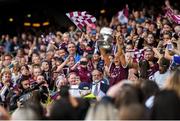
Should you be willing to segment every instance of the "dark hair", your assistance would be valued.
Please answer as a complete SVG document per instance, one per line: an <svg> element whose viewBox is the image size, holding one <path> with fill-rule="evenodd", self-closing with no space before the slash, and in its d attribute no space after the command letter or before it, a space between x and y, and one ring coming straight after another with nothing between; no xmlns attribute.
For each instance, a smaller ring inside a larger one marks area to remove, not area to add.
<svg viewBox="0 0 180 121"><path fill-rule="evenodd" d="M61 97L67 98L67 96L68 98L70 94L69 93L69 86L61 86L60 92L59 92Z"/></svg>
<svg viewBox="0 0 180 121"><path fill-rule="evenodd" d="M29 76L21 76L17 81L18 87L19 89L23 89L22 82L26 80L29 80Z"/></svg>
<svg viewBox="0 0 180 121"><path fill-rule="evenodd" d="M159 62L159 66L163 67L165 72L166 70L167 72L167 68L168 69L170 65L170 61L167 59L163 57L162 57Z"/></svg>
<svg viewBox="0 0 180 121"><path fill-rule="evenodd" d="M162 36L167 35L171 38L172 37L172 33L168 32L166 32L163 34L164 35Z"/></svg>
<svg viewBox="0 0 180 121"><path fill-rule="evenodd" d="M156 29L158 27L156 23L155 22L151 22L151 25L155 25L154 26Z"/></svg>
<svg viewBox="0 0 180 121"><path fill-rule="evenodd" d="M143 98L142 99L142 94L141 90L133 86L128 84L124 84L122 87L122 89L119 93L119 94L115 99L115 104L118 109L121 105L128 105L134 103L141 103Z"/></svg>
<svg viewBox="0 0 180 121"><path fill-rule="evenodd" d="M140 60L139 64L140 70L140 78L147 79L148 77L148 71L150 67L149 62L146 60Z"/></svg>
<svg viewBox="0 0 180 121"><path fill-rule="evenodd" d="M66 54L67 52L68 54L67 48L65 47L59 47L59 50L64 50Z"/></svg>
<svg viewBox="0 0 180 121"><path fill-rule="evenodd" d="M28 71L29 69L28 65L25 65L21 66L22 67L20 68L25 67Z"/></svg>
<svg viewBox="0 0 180 121"><path fill-rule="evenodd" d="M54 60L57 61L62 62L60 63L64 62L64 59L60 57L54 57Z"/></svg>
<svg viewBox="0 0 180 121"><path fill-rule="evenodd" d="M33 110L35 112L37 113L35 114L38 114L39 119L44 119L44 111L42 106L40 102L41 98L40 100L40 92L36 90L37 91L33 91L32 94L32 96L23 104L25 108L29 108Z"/></svg>
<svg viewBox="0 0 180 121"><path fill-rule="evenodd" d="M6 53L5 52L4 57L6 56L10 56L9 57L13 58L13 57L10 53Z"/></svg>
<svg viewBox="0 0 180 121"><path fill-rule="evenodd" d="M163 120L167 119L165 120L175 120L180 119L180 100L178 96L174 91L170 90L163 90L161 91L156 95L154 100L154 104L152 108L151 119Z"/></svg>
<svg viewBox="0 0 180 121"><path fill-rule="evenodd" d="M172 24L170 22L166 22L163 26L164 28L164 25L168 25L171 29L172 28Z"/></svg>
<svg viewBox="0 0 180 121"><path fill-rule="evenodd" d="M52 106L51 110L50 111L50 120L70 120L77 119L77 113L73 107L69 100L69 98L62 98L59 100L55 101L53 105Z"/></svg>
<svg viewBox="0 0 180 121"><path fill-rule="evenodd" d="M154 95L159 92L159 88L157 84L153 81L149 80L145 80L141 83L141 87L140 85L143 94L144 100L145 102L150 96Z"/></svg>
<svg viewBox="0 0 180 121"><path fill-rule="evenodd" d="M39 56L39 53L37 51L33 51L31 55L35 54L35 55Z"/></svg>
<svg viewBox="0 0 180 121"><path fill-rule="evenodd" d="M52 67L52 63L49 61L45 59L46 60L42 60L41 62L41 66L43 62L44 62L48 63L49 67L49 71L51 71Z"/></svg>

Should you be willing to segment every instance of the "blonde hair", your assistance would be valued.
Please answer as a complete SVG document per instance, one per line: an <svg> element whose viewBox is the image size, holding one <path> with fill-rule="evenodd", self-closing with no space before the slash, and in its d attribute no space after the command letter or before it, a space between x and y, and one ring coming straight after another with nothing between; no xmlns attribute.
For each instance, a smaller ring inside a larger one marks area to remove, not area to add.
<svg viewBox="0 0 180 121"><path fill-rule="evenodd" d="M0 78L2 78L4 74L10 74L11 76L11 70L7 67L5 68L3 68L0 75Z"/></svg>
<svg viewBox="0 0 180 121"><path fill-rule="evenodd" d="M166 88L164 89L173 90L180 96L180 67L178 68L171 73L169 77L168 79L167 77L167 79L164 86Z"/></svg>
<svg viewBox="0 0 180 121"><path fill-rule="evenodd" d="M85 120L116 120L118 119L117 110L111 103L97 103L99 104L92 105L88 111L86 116Z"/></svg>

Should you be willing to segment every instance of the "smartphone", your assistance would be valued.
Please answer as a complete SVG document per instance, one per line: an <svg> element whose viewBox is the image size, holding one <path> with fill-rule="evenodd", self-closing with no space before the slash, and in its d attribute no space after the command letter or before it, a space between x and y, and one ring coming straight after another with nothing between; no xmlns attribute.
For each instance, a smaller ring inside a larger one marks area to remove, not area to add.
<svg viewBox="0 0 180 121"><path fill-rule="evenodd" d="M69 68L63 68L63 72L65 76L66 74L66 77L69 73Z"/></svg>
<svg viewBox="0 0 180 121"><path fill-rule="evenodd" d="M132 58L134 58L135 54L134 56L134 51L131 51L130 53Z"/></svg>
<svg viewBox="0 0 180 121"><path fill-rule="evenodd" d="M172 43L168 43L170 44L167 44L167 49L169 50L173 50L173 46Z"/></svg>

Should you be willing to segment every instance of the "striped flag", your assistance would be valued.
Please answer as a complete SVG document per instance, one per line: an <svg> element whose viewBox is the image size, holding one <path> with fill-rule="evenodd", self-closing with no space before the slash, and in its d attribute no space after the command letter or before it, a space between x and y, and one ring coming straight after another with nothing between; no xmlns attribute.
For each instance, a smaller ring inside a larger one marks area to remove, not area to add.
<svg viewBox="0 0 180 121"><path fill-rule="evenodd" d="M0 92L0 100L3 102L7 101L6 100L6 98L9 92L9 87L8 86L4 86L4 88L3 86Z"/></svg>
<svg viewBox="0 0 180 121"><path fill-rule="evenodd" d="M54 43L56 36L52 33L47 34L49 35L43 35L42 33L41 37L42 41L46 44L50 43Z"/></svg>
<svg viewBox="0 0 180 121"><path fill-rule="evenodd" d="M122 10L118 12L118 16L117 16L120 23L123 24L128 23L128 19L129 11L128 5L126 5L126 7Z"/></svg>
<svg viewBox="0 0 180 121"><path fill-rule="evenodd" d="M126 51L134 54L132 55L131 55L134 61L135 60L137 62L138 62L142 59L144 59L144 55L145 49L134 49L130 51Z"/></svg>
<svg viewBox="0 0 180 121"><path fill-rule="evenodd" d="M178 24L180 24L180 15L175 15L172 9L168 7L166 12L166 16L167 16L174 22Z"/></svg>
<svg viewBox="0 0 180 121"><path fill-rule="evenodd" d="M83 28L84 27L87 25L94 23L96 20L97 19L93 16L89 14L85 11L82 12L78 11L73 11L75 12L66 13L66 15L81 31Z"/></svg>

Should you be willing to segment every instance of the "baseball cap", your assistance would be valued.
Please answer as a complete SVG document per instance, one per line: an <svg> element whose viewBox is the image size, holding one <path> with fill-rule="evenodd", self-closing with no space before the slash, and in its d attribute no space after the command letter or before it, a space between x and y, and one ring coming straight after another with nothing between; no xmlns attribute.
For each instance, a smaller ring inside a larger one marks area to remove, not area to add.
<svg viewBox="0 0 180 121"><path fill-rule="evenodd" d="M91 87L90 83L86 82L81 82L79 85L79 89L82 90L90 90L91 88Z"/></svg>

